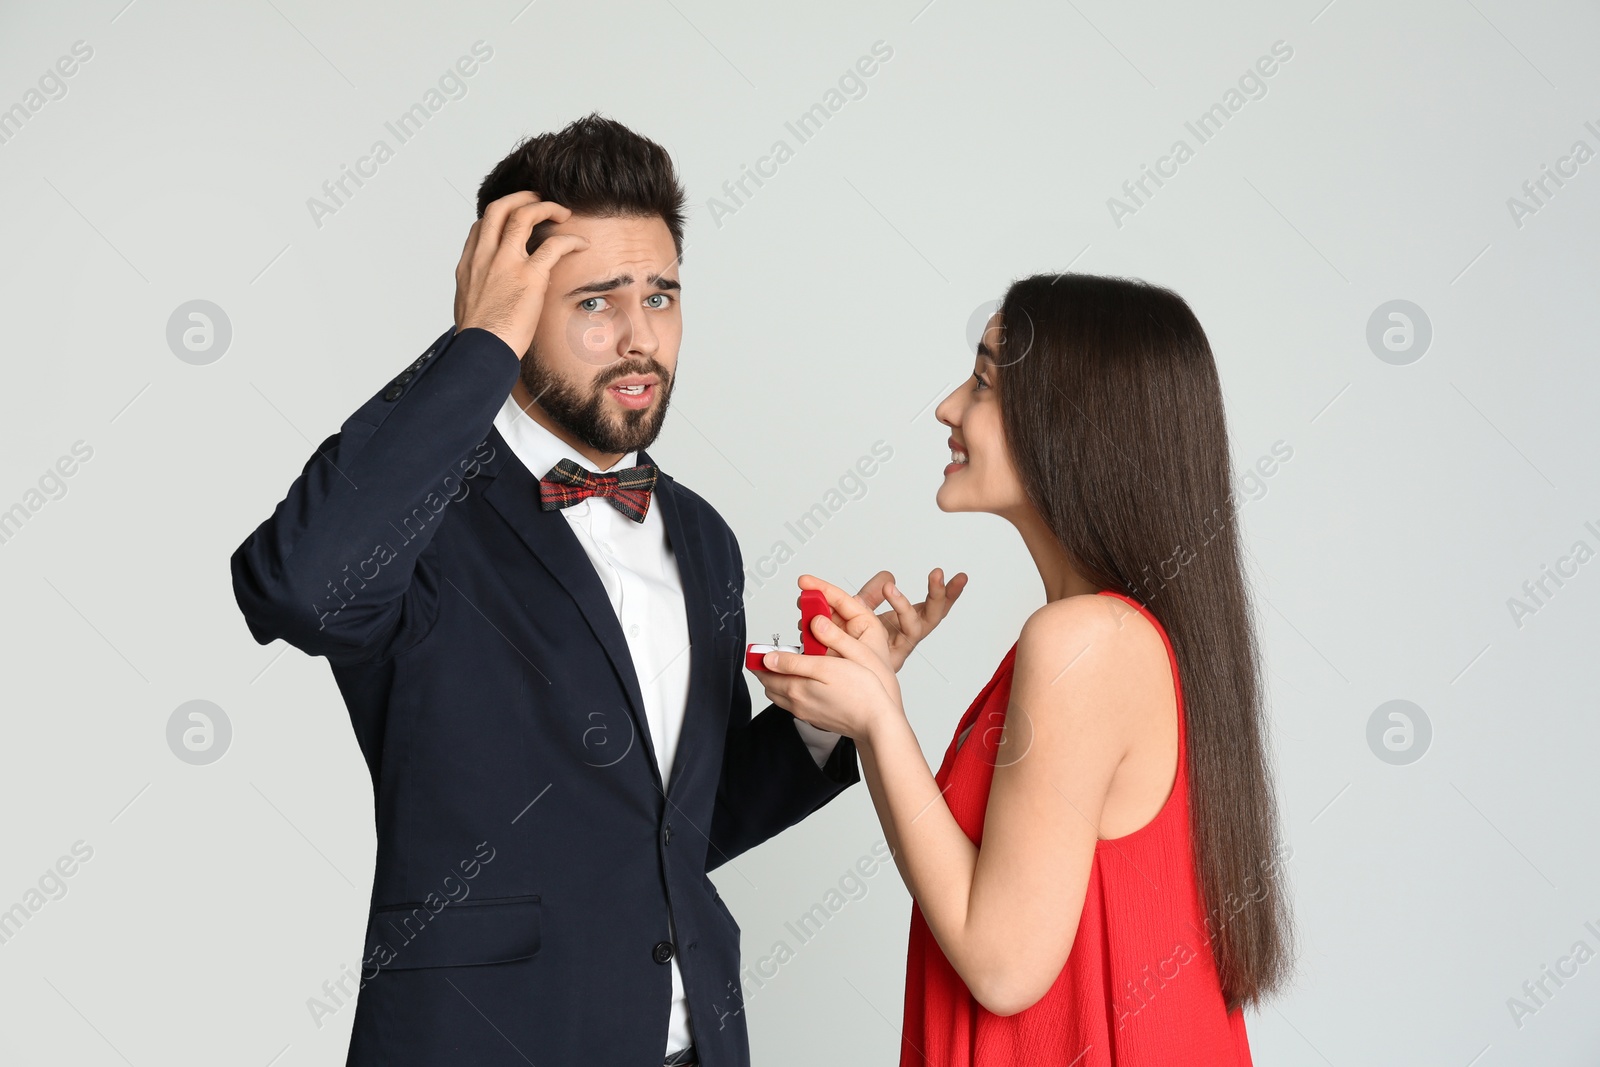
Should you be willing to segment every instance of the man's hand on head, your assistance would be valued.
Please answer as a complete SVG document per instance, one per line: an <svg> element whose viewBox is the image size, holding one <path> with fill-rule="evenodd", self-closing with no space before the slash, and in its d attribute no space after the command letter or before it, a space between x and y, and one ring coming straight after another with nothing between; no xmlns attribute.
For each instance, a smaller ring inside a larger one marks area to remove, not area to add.
<svg viewBox="0 0 1600 1067"><path fill-rule="evenodd" d="M565 253L586 249L589 239L573 234L555 234L542 241L531 255L526 251L533 227L542 222L562 223L571 217L571 211L562 205L541 200L534 192L525 190L509 194L490 203L470 230L456 272L455 322L457 329L482 328L499 336L520 358L528 352L536 332L552 267Z"/></svg>

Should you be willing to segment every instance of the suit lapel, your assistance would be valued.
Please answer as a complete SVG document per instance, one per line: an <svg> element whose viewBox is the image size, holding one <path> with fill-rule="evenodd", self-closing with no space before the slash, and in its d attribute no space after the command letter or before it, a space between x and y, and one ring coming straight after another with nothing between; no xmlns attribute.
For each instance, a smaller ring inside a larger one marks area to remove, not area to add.
<svg viewBox="0 0 1600 1067"><path fill-rule="evenodd" d="M541 510L538 479L513 455L496 430L491 431L507 457L483 494L577 605L625 689L637 736L641 739L658 789L660 785L659 769L636 670L619 622L602 582L568 522L557 510Z"/></svg>
<svg viewBox="0 0 1600 1067"><path fill-rule="evenodd" d="M668 795L703 758L703 749L715 740L713 732L720 721L710 706L713 607L707 582L700 520L694 508L680 495L673 480L660 471L651 505L660 508L670 547L680 571L690 642L691 667L685 714L669 784L663 787L637 672L618 619L597 573L566 519L557 512L540 509L538 479L514 456L496 429L490 429L497 447L504 450L505 460L498 464L484 495L579 608L624 688L637 735L641 738L657 789ZM653 462L642 449L637 462Z"/></svg>
<svg viewBox="0 0 1600 1067"><path fill-rule="evenodd" d="M703 533L698 512L682 494L671 477L658 470L657 488L653 494L661 508L671 550L678 566L684 599L691 660L689 683L684 718L667 789L669 798L703 758L706 748L714 743L720 717L713 714L710 673L714 664L712 634L713 608L706 571ZM641 449L639 463L653 462Z"/></svg>

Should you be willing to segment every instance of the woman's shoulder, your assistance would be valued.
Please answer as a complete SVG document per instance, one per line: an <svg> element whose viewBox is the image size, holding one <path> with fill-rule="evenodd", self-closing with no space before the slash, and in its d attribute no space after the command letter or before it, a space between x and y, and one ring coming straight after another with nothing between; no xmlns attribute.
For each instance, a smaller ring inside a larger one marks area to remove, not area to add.
<svg viewBox="0 0 1600 1067"><path fill-rule="evenodd" d="M1013 689L1030 692L1045 706L1056 703L1114 707L1124 703L1118 695L1127 692L1129 680L1167 673L1168 661L1163 633L1134 603L1116 596L1095 593L1063 597L1043 605L1026 619L1014 649Z"/></svg>
<svg viewBox="0 0 1600 1067"><path fill-rule="evenodd" d="M1096 647L1099 652L1114 655L1140 651L1152 645L1162 646L1161 635L1153 623L1135 603L1116 595L1095 593L1069 596L1050 601L1033 612L1024 623L1015 648L1019 657L1027 653L1065 655L1084 652Z"/></svg>

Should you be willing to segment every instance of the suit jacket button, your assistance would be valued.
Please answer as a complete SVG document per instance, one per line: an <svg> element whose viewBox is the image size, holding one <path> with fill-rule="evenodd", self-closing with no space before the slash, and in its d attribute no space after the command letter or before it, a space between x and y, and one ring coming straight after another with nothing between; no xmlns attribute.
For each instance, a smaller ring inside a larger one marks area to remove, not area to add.
<svg viewBox="0 0 1600 1067"><path fill-rule="evenodd" d="M386 401L392 402L398 399L405 391L404 386L400 384L393 384L382 394L382 398Z"/></svg>
<svg viewBox="0 0 1600 1067"><path fill-rule="evenodd" d="M395 383L403 385L410 382L414 376L414 372L408 369L395 379Z"/></svg>
<svg viewBox="0 0 1600 1067"><path fill-rule="evenodd" d="M653 959L658 963L665 964L672 959L674 952L673 946L669 941L657 942L652 951Z"/></svg>

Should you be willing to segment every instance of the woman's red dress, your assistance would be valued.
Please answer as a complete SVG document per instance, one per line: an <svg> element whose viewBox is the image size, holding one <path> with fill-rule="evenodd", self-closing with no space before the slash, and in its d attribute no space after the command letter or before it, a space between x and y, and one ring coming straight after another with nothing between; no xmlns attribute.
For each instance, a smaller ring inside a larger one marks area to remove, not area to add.
<svg viewBox="0 0 1600 1067"><path fill-rule="evenodd" d="M996 1016L977 1002L938 946L919 907L913 903L909 937L901 1067L1176 1067L1250 1067L1251 1061L1242 1013L1227 1013L1209 940L1192 847L1183 705L1175 654L1165 630L1141 603L1107 590L1140 611L1156 627L1166 645L1177 700L1178 750L1176 778L1167 802L1149 824L1123 837L1097 841L1077 934L1060 976L1038 1003L1012 1016ZM1016 648L1015 643L963 717L935 778L953 815L970 839L980 847L987 801L1009 699Z"/></svg>

